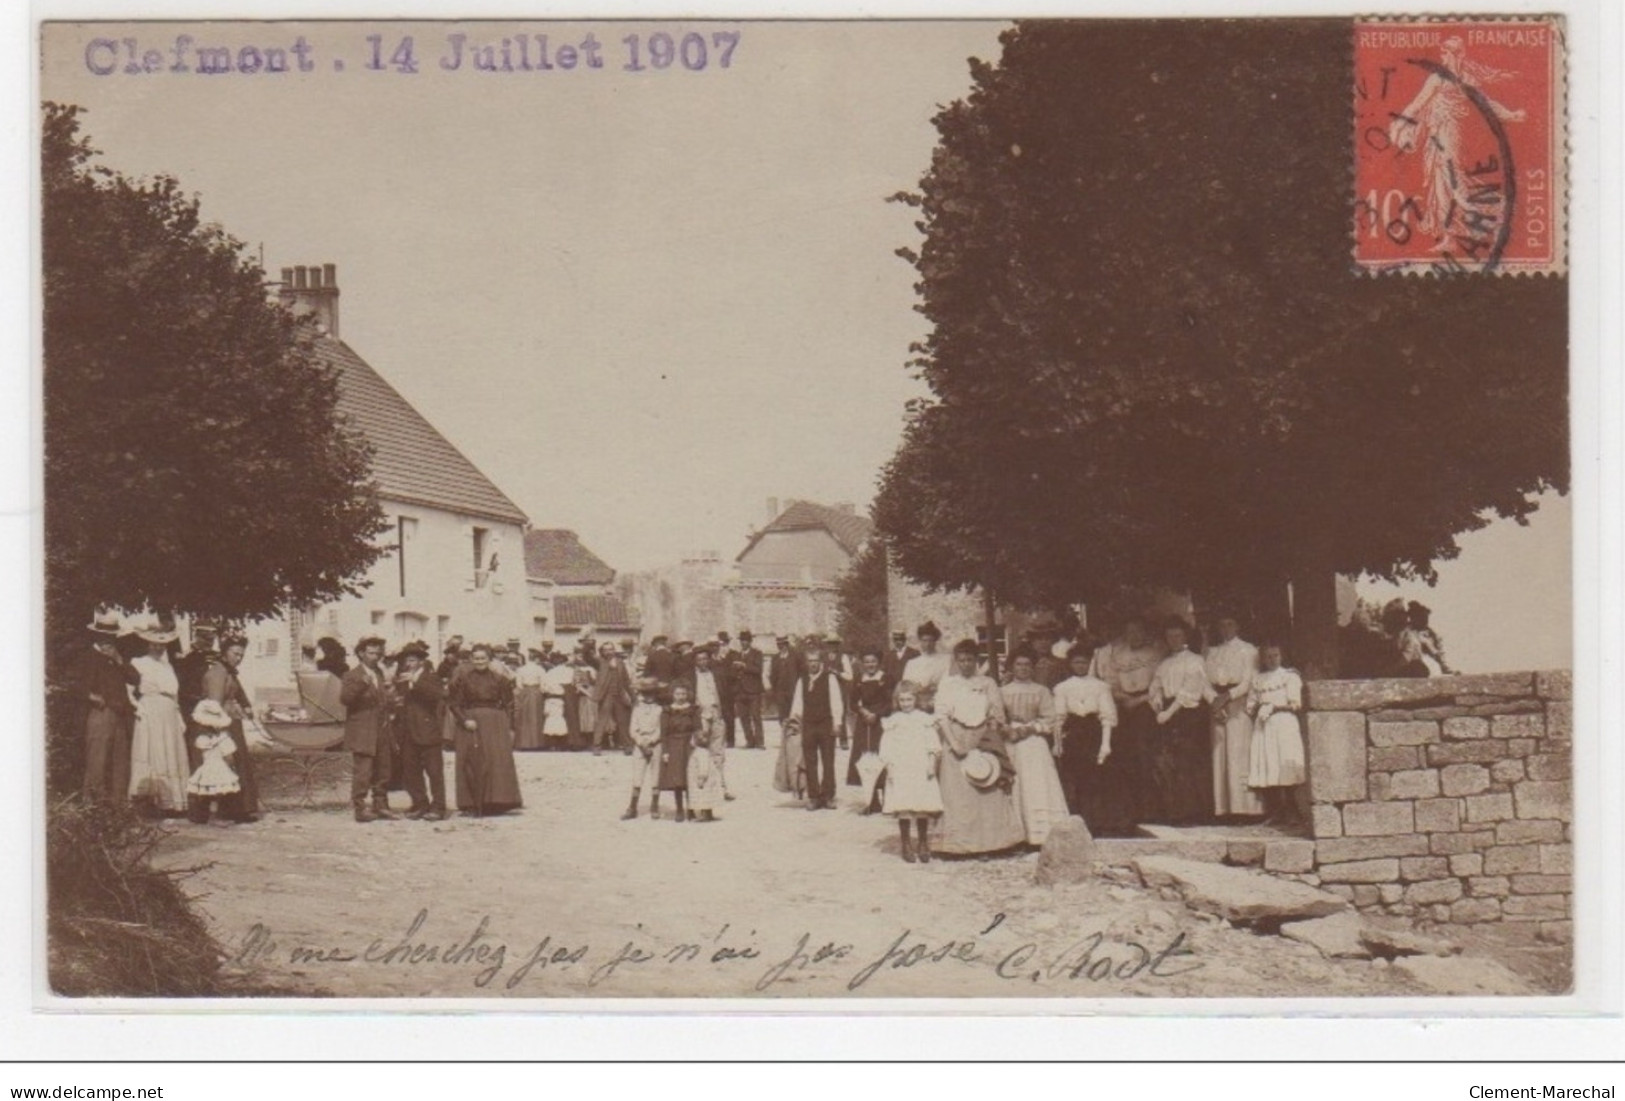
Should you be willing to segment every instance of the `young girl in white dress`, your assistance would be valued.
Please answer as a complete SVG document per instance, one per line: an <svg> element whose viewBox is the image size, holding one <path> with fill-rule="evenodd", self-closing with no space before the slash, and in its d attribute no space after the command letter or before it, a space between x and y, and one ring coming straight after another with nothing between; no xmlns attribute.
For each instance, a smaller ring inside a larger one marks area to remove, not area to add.
<svg viewBox="0 0 1625 1101"><path fill-rule="evenodd" d="M929 863L931 856L928 834L932 819L941 816L943 805L936 774L942 746L931 714L917 710L919 688L910 681L904 681L897 687L895 699L897 710L883 719L878 755L885 768L885 811L897 818L903 861ZM917 833L917 848L911 838L911 822Z"/></svg>
<svg viewBox="0 0 1625 1101"><path fill-rule="evenodd" d="M1247 694L1246 711L1253 718L1248 785L1260 793L1267 816L1266 821L1273 823L1294 823L1300 818L1292 790L1306 781L1306 758L1299 718L1302 708L1303 688L1301 678L1294 670L1282 667L1281 647L1269 642L1259 649L1259 669Z"/></svg>
<svg viewBox="0 0 1625 1101"><path fill-rule="evenodd" d="M209 821L213 805L240 791L240 781L229 760L237 751L229 731L231 717L217 701L203 700L194 708L193 719L202 729L193 743L202 755L202 761L187 782L187 793L198 798L199 808L195 820L201 823Z"/></svg>

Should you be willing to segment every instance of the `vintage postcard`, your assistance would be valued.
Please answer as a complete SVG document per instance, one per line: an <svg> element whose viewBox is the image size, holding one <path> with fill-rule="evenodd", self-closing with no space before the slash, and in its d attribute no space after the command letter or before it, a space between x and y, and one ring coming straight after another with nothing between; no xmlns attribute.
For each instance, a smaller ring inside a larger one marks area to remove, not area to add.
<svg viewBox="0 0 1625 1101"><path fill-rule="evenodd" d="M440 1000L729 999L758 1006L885 999L1188 999L1502 999L1515 1010L1576 988L1575 859L1600 840L1575 830L1572 670L1566 24L1562 16L1363 17L1281 19L44 22L39 29L44 548L41 1001L56 1008L212 997Z"/></svg>

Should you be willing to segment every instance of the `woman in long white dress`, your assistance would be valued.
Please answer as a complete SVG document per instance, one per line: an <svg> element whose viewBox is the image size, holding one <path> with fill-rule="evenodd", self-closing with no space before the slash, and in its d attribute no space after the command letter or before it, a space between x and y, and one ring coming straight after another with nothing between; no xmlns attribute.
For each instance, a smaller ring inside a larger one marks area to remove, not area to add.
<svg viewBox="0 0 1625 1101"><path fill-rule="evenodd" d="M1204 657L1204 666L1215 696L1212 708L1212 766L1215 815L1220 818L1233 816L1256 817L1264 813L1259 797L1249 786L1250 750L1253 722L1244 710L1258 662L1257 649L1239 636L1239 624L1233 616L1221 615L1215 623L1219 640L1208 647Z"/></svg>
<svg viewBox="0 0 1625 1101"><path fill-rule="evenodd" d="M1012 795L1025 829L1028 845L1042 846L1054 825L1068 819L1069 812L1054 759L1053 742L1057 726L1056 706L1050 689L1034 679L1035 657L1030 651L1018 651L1012 662L1012 682L1000 688L1009 722L1004 730L1015 775Z"/></svg>
<svg viewBox="0 0 1625 1101"><path fill-rule="evenodd" d="M1245 707L1254 722L1250 748L1249 785L1260 795L1271 822L1295 823L1299 816L1292 790L1306 781L1306 758L1299 716L1302 710L1302 680L1294 670L1281 667L1281 647L1267 643L1259 651L1260 670L1253 679Z"/></svg>
<svg viewBox="0 0 1625 1101"><path fill-rule="evenodd" d="M169 659L168 648L175 640L177 634L156 627L138 632L138 637L148 645L148 652L130 662L139 677L131 754L130 797L163 814L183 814L187 807L187 783L191 771L185 739L185 724L178 702L179 679Z"/></svg>

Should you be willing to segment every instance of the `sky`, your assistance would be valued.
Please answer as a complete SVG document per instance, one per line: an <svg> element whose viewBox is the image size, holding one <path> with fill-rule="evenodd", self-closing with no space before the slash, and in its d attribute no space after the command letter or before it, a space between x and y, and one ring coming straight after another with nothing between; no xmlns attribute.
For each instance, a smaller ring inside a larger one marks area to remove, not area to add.
<svg viewBox="0 0 1625 1101"><path fill-rule="evenodd" d="M897 445L905 401L924 392L906 369L910 343L926 333L913 290L915 272L894 251L918 242L911 209L884 200L918 183L935 143L932 115L969 89L968 57L996 60L1001 23L390 23L51 25L45 36L41 94L85 107L84 127L107 164L135 177L168 172L201 197L204 215L263 253L268 273L296 264L337 264L343 337L542 527L569 527L617 570L648 569L706 549L734 556L773 498L869 504L879 470ZM1404 586L1403 595L1430 603L1454 664L1466 670L1567 666L1571 659L1568 502L1550 495L1527 528L1503 522L1464 537L1462 557L1440 565L1439 587ZM123 73L126 36L168 64L181 34L213 46L290 47L302 34L314 71L273 74ZM605 67L493 73L441 67L453 34L478 44L546 33L551 56L593 33ZM651 35L699 33L707 44L704 70L652 67ZM387 61L410 34L417 73L394 72ZM645 71L626 72L629 34L638 36ZM723 69L716 34L735 31L740 37ZM384 72L366 68L378 33ZM1395 590L1367 584L1364 594L1382 600Z"/></svg>

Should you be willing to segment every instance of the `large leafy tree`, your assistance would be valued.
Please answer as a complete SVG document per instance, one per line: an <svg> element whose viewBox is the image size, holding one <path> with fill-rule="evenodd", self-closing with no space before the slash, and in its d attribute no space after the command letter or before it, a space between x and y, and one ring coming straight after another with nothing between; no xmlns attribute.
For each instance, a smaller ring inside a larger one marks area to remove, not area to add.
<svg viewBox="0 0 1625 1101"><path fill-rule="evenodd" d="M881 540L871 537L839 579L837 585L837 630L844 643L855 650L884 649L888 639L888 564L885 546Z"/></svg>
<svg viewBox="0 0 1625 1101"><path fill-rule="evenodd" d="M265 274L237 240L199 218L199 203L168 176L138 182L100 165L79 128L78 107L46 104L43 137L45 528L47 625L59 654L100 604L239 620L268 617L290 602L315 602L354 592L357 579L381 552L373 540L382 527L365 442L340 422L335 374L312 353L313 328L268 298Z"/></svg>
<svg viewBox="0 0 1625 1101"><path fill-rule="evenodd" d="M932 393L913 408L903 445L883 475L874 515L905 574L944 588L987 585L1015 604L1110 600L1126 586L1171 585L1208 599L1243 600L1282 626L1290 583L1300 661L1319 674L1335 669L1335 574L1432 579L1434 563L1458 554L1457 536L1499 517L1525 518L1538 491L1568 488L1566 282L1563 278L1360 276L1351 269L1352 33L1346 20L1021 23L1005 35L999 64L974 63L972 92L938 114L939 145L917 192L899 197L919 208L923 247L902 253L919 269L920 308L933 324L913 363Z"/></svg>

